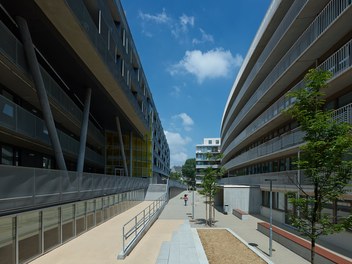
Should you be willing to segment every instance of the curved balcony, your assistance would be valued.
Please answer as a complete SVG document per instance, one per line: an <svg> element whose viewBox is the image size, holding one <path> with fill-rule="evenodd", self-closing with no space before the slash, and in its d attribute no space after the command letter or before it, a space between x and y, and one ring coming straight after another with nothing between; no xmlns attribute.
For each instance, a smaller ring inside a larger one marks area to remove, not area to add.
<svg viewBox="0 0 352 264"><path fill-rule="evenodd" d="M224 168L228 170L235 167L252 163L258 162L267 159L273 158L275 156L283 155L284 153L287 154L298 148L298 145L303 143L304 132L303 132L298 129L287 133L279 137L273 139L258 146L253 148L245 153L239 155L223 165Z"/></svg>
<svg viewBox="0 0 352 264"><path fill-rule="evenodd" d="M235 152L242 143L256 133L259 133L262 128L267 125L275 119L282 114L282 110L283 110L290 106L294 102L293 98L289 98L285 95L280 98L258 117L237 136L223 151L224 155L224 159L226 162L226 157L230 155ZM351 52L352 48L352 40L348 42L321 64L317 68L319 69L331 71L333 75L332 79L328 82L330 83L346 72L351 69L352 63L352 56ZM294 86L291 90L302 88L304 84L303 80ZM228 140L228 138L225 138L224 141Z"/></svg>
<svg viewBox="0 0 352 264"><path fill-rule="evenodd" d="M289 152L296 151L299 145L303 143L304 132L299 129L296 129L279 137L275 138L248 151L232 159L224 165L224 168L229 169L246 164L259 162L266 159L271 159L280 155L289 154ZM352 124L352 103L336 110L332 114L332 118L340 122L346 122Z"/></svg>
<svg viewBox="0 0 352 264"><path fill-rule="evenodd" d="M257 105L260 100L269 100L268 91L270 90L271 93L270 98L278 92L278 83L289 82L293 80L297 73L290 75L291 80L283 80L283 75L288 75L289 70L292 74L295 70L293 66L300 59L299 67L302 69L303 63L308 67L315 60L311 59L308 51L313 52L313 46L319 41L320 45L318 50L317 45L315 45L314 52L323 52L323 48L327 48L327 44L324 43L328 37L334 35L335 39L337 33L342 36L345 34L348 28L344 26L347 19L352 12L350 7L352 3L344 0L332 0L315 19L280 61L274 68L239 112L233 121L230 127L227 131L222 131L224 140L223 141L223 147L227 147L229 143L227 139L235 128L239 128L239 124L243 123L244 118L250 119L254 116L253 106ZM333 25L341 30L335 31ZM261 110L258 106L256 109L257 112ZM233 114L234 113L229 113L228 118ZM320 37L324 34L324 38ZM337 19L341 17L344 19Z"/></svg>
<svg viewBox="0 0 352 264"><path fill-rule="evenodd" d="M226 118L223 124L222 130L226 130L229 124L233 118L227 113L234 113L236 107L238 107L239 102L248 91L250 86L253 85L254 78L257 78L258 73L263 69L263 67L269 58L273 53L281 41L286 40L287 37L290 37L289 32L292 28L296 28L295 23L299 23L296 20L301 11L307 4L308 0L300 0L293 3L283 19L266 45L264 49L258 58L255 64L241 87L241 88L237 95L233 92L230 96L232 96L227 106L231 105L231 109L226 109Z"/></svg>

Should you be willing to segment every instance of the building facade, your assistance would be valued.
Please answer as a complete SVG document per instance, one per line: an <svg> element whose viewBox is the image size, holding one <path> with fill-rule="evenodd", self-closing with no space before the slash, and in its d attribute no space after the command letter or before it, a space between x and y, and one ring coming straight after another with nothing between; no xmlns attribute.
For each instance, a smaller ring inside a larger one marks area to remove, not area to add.
<svg viewBox="0 0 352 264"><path fill-rule="evenodd" d="M0 4L0 193L0 263L24 263L124 210L134 205L134 201L143 199L146 189L150 183L157 183L170 175L170 150L158 115L120 0L60 0L56 1L38 0L3 0Z"/></svg>
<svg viewBox="0 0 352 264"><path fill-rule="evenodd" d="M169 175L169 149L158 114L121 5L119 1L1 1L1 67L0 92L2 109L0 127L1 164L7 165L69 170L143 177L160 177ZM38 87L43 87L41 94Z"/></svg>
<svg viewBox="0 0 352 264"><path fill-rule="evenodd" d="M204 171L205 169L210 167L214 169L218 169L219 168L221 159L219 155L220 153L221 138L204 138L203 140L203 144L197 144L196 147L196 185L200 185L202 183L204 176Z"/></svg>
<svg viewBox="0 0 352 264"><path fill-rule="evenodd" d="M292 182L301 182L306 190L313 190L305 181L304 174L292 164L300 157L299 147L303 144L303 133L296 122L281 112L294 102L285 95L291 90L304 87L303 78L310 68L315 68L331 71L333 76L328 82L328 87L325 91L326 108L334 110L334 115L341 120L352 123L351 111L352 107L352 26L350 22L352 18L352 4L350 0L331 0L316 1L312 0L284 1L274 0L271 5L255 37L231 90L224 112L221 127L221 150L223 154L222 165L227 170L229 178L221 180L223 184L243 184L260 186L262 199L256 202L261 204L260 213L269 217L269 184L264 180L268 178L277 180L273 185L273 220L289 224L288 212L296 211L288 200L289 195L297 193L297 188ZM335 205L325 208L338 217L351 213L352 205L352 189L348 191Z"/></svg>

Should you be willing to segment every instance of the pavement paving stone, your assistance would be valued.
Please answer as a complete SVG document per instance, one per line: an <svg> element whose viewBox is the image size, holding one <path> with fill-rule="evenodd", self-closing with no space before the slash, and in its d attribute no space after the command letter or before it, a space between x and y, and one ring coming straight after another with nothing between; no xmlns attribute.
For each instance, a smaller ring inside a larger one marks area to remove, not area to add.
<svg viewBox="0 0 352 264"><path fill-rule="evenodd" d="M192 192L185 191L170 199L160 216L129 255L123 260L117 260L117 255L121 250L122 225L145 208L151 202L143 202L135 207L107 221L59 247L36 259L31 263L38 264L46 263L65 264L77 263L94 264L114 264L204 264L208 263L200 240L197 233L196 228L204 228L205 206L202 196L194 191L194 203ZM250 245L254 246L264 254L268 255L268 237L257 231L257 222L263 221L263 217L250 215L247 221L242 221L231 214L226 215L216 210L216 218L215 228L229 228ZM273 263L298 264L310 263L273 240L273 256L269 258ZM181 198L186 192L189 196L188 206L184 206L184 202ZM194 209L194 217L191 216ZM177 241L172 242L173 238Z"/></svg>

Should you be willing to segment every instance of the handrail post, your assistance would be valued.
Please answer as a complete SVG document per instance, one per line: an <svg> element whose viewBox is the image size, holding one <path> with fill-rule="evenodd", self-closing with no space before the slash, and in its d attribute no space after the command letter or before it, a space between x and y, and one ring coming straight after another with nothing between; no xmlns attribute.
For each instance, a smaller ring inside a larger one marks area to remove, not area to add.
<svg viewBox="0 0 352 264"><path fill-rule="evenodd" d="M145 214L145 210L143 210L143 223L144 227L146 223Z"/></svg>
<svg viewBox="0 0 352 264"><path fill-rule="evenodd" d="M123 235L122 240L123 248L123 252L125 252L125 224L123 227Z"/></svg>
<svg viewBox="0 0 352 264"><path fill-rule="evenodd" d="M137 236L137 215L135 218L135 239Z"/></svg>

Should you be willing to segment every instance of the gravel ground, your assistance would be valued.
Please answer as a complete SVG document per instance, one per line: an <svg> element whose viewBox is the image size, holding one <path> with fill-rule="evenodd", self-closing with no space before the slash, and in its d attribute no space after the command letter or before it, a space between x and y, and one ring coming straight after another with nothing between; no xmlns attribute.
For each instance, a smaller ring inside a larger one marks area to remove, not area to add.
<svg viewBox="0 0 352 264"><path fill-rule="evenodd" d="M224 229L197 229L200 239L209 262L209 264L236 264L234 263L244 264L248 263L252 264L267 263L264 261L240 241L229 232Z"/></svg>

